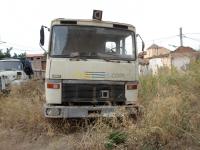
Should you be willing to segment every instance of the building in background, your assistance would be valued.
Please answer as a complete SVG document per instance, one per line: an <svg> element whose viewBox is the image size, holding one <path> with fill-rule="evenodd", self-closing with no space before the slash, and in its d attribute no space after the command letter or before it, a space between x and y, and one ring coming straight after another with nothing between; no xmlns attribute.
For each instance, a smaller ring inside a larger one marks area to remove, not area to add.
<svg viewBox="0 0 200 150"><path fill-rule="evenodd" d="M159 46L155 44L152 44L151 46L147 48L146 53L146 55L144 55L144 58L149 58L158 56L168 54L170 53L170 50L166 48Z"/></svg>
<svg viewBox="0 0 200 150"><path fill-rule="evenodd" d="M26 54L26 58L30 61L34 72L34 77L37 78L44 78L46 66L46 56L43 54Z"/></svg>
<svg viewBox="0 0 200 150"><path fill-rule="evenodd" d="M170 53L171 63L171 65L177 69L178 70L184 70L186 69L188 64L195 60L199 59L200 53L200 52L199 52L195 50L190 47L186 47L180 46L182 47L179 47L174 51Z"/></svg>
<svg viewBox="0 0 200 150"><path fill-rule="evenodd" d="M157 74L159 69L162 68L167 68L171 69L172 65L171 67L171 61L170 54L165 54L163 55L152 57L149 59L149 64L148 69L149 67L149 72L151 72L151 74Z"/></svg>
<svg viewBox="0 0 200 150"><path fill-rule="evenodd" d="M157 74L159 69L162 68L167 68L172 69L170 68L175 68L179 71L184 71L190 63L200 58L200 52L196 51L190 47L186 47L180 46L182 47L178 47L175 51L170 51L172 52L158 55L151 55L151 57L143 58L148 60L148 63L139 63L140 69L142 70L138 70L144 75L145 74ZM153 53L148 53L151 54ZM148 56L150 56L149 54Z"/></svg>

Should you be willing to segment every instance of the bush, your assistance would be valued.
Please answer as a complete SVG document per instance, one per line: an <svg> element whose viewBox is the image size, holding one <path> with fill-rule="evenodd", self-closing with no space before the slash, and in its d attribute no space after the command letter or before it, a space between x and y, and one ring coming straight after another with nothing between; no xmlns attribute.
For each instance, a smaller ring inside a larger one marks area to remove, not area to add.
<svg viewBox="0 0 200 150"><path fill-rule="evenodd" d="M117 131L113 131L115 132L111 132L109 136L107 138L108 141L105 143L105 147L108 149L111 149L115 147L120 144L125 143L125 142L127 139L127 134L123 132Z"/></svg>

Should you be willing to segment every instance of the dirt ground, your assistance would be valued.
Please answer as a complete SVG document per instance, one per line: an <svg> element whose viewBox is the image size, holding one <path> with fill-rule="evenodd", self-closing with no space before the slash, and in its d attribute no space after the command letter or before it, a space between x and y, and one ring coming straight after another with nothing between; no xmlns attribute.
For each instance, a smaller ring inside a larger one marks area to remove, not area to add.
<svg viewBox="0 0 200 150"><path fill-rule="evenodd" d="M74 133L67 135L58 135L54 136L40 135L34 135L26 134L26 133L14 130L4 130L0 129L0 149L3 150L69 150L74 149L74 148L71 141L69 140L74 139L80 137L80 134L82 133ZM77 139L77 145L79 141Z"/></svg>

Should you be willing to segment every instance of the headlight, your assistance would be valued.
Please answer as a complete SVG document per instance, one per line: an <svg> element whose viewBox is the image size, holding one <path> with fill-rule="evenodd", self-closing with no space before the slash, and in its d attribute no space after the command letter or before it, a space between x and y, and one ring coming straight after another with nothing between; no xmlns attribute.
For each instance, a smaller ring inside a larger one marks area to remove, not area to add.
<svg viewBox="0 0 200 150"><path fill-rule="evenodd" d="M47 108L46 110L46 114L49 116L60 116L61 112L61 109L59 108Z"/></svg>

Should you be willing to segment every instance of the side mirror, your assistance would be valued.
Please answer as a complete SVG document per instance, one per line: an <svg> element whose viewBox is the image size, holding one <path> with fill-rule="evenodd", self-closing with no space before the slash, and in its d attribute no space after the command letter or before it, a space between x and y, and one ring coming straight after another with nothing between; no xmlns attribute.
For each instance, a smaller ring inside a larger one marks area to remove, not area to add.
<svg viewBox="0 0 200 150"><path fill-rule="evenodd" d="M44 32L44 28L45 27L41 26L40 33L40 45L43 46L44 46L45 37Z"/></svg>
<svg viewBox="0 0 200 150"><path fill-rule="evenodd" d="M136 37L139 37L142 42L142 51L144 51L145 45L145 44L143 40L139 34L136 34Z"/></svg>

